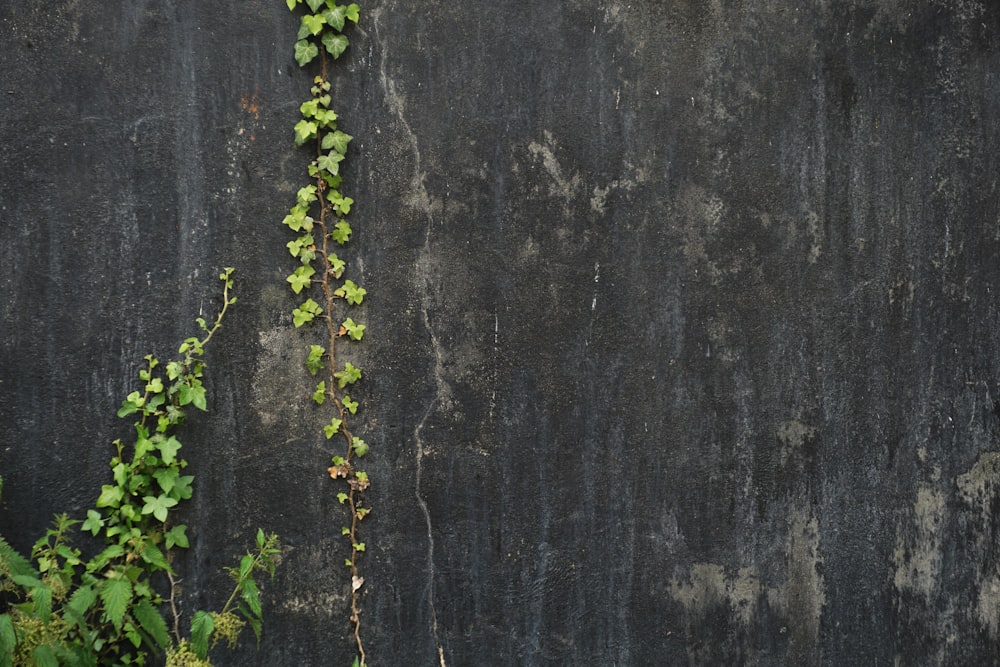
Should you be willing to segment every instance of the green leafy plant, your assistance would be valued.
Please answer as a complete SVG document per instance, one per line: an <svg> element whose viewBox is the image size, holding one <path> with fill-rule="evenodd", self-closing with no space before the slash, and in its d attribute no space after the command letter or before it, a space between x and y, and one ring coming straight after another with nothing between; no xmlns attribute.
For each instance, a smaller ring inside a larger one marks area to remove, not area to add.
<svg viewBox="0 0 1000 667"><path fill-rule="evenodd" d="M340 5L334 0L284 0L290 10L303 9L293 55L300 66L319 64L309 98L299 106L301 117L293 127L296 146L309 145L316 151L306 169L311 182L297 191L296 200L282 222L297 236L285 245L299 264L286 279L293 293L304 299L291 313L295 328L321 322L322 344L311 345L304 363L309 374L321 377L310 399L318 406L330 411L320 421L325 439L342 438L343 450L332 458L329 475L347 485L336 497L347 510L347 520L341 531L351 546L345 561L350 577L350 615L357 654L354 664L362 667L367 663L361 631L360 595L364 580L359 571L360 555L367 547L359 537L359 524L371 511L364 504L364 492L371 486L367 474L356 466L369 450L368 443L352 434L349 423L360 405L341 391L362 379L362 371L348 361L340 365L337 356L342 342L362 341L367 327L342 311L362 305L368 291L344 275L348 265L334 250L350 243L354 231L347 218L355 201L341 192L342 168L352 137L337 127L338 115L331 108L331 84L327 75L328 63L340 57L350 44L343 30L349 22L357 23L360 11L357 4Z"/></svg>
<svg viewBox="0 0 1000 667"><path fill-rule="evenodd" d="M205 366L204 351L236 298L230 296L233 269L227 268L219 277L224 282L222 307L211 327L201 318L196 319L203 335L189 338L180 345L181 358L164 364L152 355L145 356L146 367L139 371L140 388L128 394L117 416L134 419L135 439L114 441L115 453L110 462L112 483L103 485L94 506L81 522L59 513L50 529L35 543L29 559L22 556L0 536L0 591L9 606L0 616L0 667L144 665L152 654L166 654L167 666L209 665L208 652L219 640L234 644L240 631L247 623L260 638L262 612L255 573L263 571L273 575L279 548L277 537L258 530L255 549L247 553L230 573L235 582L233 593L220 612L196 612L191 619L190 638L183 638L177 604L178 587L172 562L175 550L189 547L187 527L169 520L180 502L193 496L193 475L184 474L188 463L178 455L182 446L175 433L190 409L207 410L206 390L202 382ZM98 538L103 547L87 558L71 539L77 529ZM165 614L173 621L169 628Z"/></svg>

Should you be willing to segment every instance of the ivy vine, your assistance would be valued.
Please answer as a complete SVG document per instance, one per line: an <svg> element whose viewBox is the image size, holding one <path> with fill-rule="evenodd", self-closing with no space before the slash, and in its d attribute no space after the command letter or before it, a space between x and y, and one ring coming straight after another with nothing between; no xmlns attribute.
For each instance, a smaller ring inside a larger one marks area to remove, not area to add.
<svg viewBox="0 0 1000 667"><path fill-rule="evenodd" d="M332 464L326 472L345 486L336 496L348 513L341 531L351 549L344 563L350 574L350 617L357 654L354 665L365 667L366 655L362 638L360 595L364 582L358 561L367 548L359 533L359 523L372 511L364 502L364 493L371 484L367 474L356 466L369 451L369 444L352 433L350 422L360 406L346 391L362 378L362 371L347 360L341 364L337 356L342 342L363 340L367 325L358 322L346 312L362 304L367 291L345 276L347 263L336 251L349 243L354 230L346 219L355 200L341 192L341 167L352 137L337 127L338 114L331 108L332 96L327 63L340 57L350 44L344 32L347 22L358 23L360 9L357 4L340 5L334 0L285 0L289 10L303 9L294 50L295 59L301 68L318 61L318 73L314 76L310 99L300 105L301 119L293 126L296 146L314 146L315 154L306 168L311 182L298 190L295 202L282 222L297 236L287 244L288 251L300 263L286 279L291 289L298 297L307 297L291 312L295 328L319 322L321 342L310 346L304 363L309 373L320 378L311 397L315 404L329 410L322 420L322 430L326 440L341 439L342 449L332 456Z"/></svg>

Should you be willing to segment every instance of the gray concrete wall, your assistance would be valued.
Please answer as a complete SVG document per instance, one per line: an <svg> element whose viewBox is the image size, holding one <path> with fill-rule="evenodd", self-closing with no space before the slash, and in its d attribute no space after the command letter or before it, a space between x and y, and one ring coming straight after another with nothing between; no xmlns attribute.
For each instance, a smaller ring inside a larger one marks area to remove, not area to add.
<svg viewBox="0 0 1000 667"><path fill-rule="evenodd" d="M432 665L441 647L448 665L996 664L1000 629L998 325L1000 214L997 197L1000 8L987 1L506 0L487 3L369 1L335 76L335 105L353 141L344 189L356 199L352 269L368 290L366 339L352 354L365 369L360 434L372 444L364 605L371 665ZM293 148L291 129L310 83L291 58L296 22L280 0L54 0L0 5L0 474L6 477L0 531L25 550L57 511L84 512L105 480L111 440L128 432L114 414L146 352L169 356L200 310L211 309L219 267L236 266L239 302L209 357L210 414L192 421L182 438L197 481L196 499L184 510L196 543L181 566L190 607L216 602L227 584L221 571L261 527L279 532L289 547L275 584L267 587L265 639L219 664L322 665L350 663L340 511L300 357L309 337L291 328L283 216L303 180L304 153Z"/></svg>

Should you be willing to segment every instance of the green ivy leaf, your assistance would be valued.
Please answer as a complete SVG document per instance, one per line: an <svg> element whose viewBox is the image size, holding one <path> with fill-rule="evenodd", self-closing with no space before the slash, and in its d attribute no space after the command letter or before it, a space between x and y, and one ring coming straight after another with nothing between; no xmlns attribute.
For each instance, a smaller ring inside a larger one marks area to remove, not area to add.
<svg viewBox="0 0 1000 667"><path fill-rule="evenodd" d="M325 3L325 0L306 0L307 4L313 12L317 12L321 6Z"/></svg>
<svg viewBox="0 0 1000 667"><path fill-rule="evenodd" d="M120 630L127 609L132 599L133 591L130 581L124 575L118 574L114 577L105 579L100 583L99 594L108 620L113 624L115 628Z"/></svg>
<svg viewBox="0 0 1000 667"><path fill-rule="evenodd" d="M331 32L327 32L322 36L321 40L326 50L332 58L337 59L347 48L349 44L348 38L344 35Z"/></svg>
<svg viewBox="0 0 1000 667"><path fill-rule="evenodd" d="M176 459L176 454L182 446L175 436L170 436L170 437L158 443L157 448L160 452L164 464L169 465L173 463ZM204 394L204 388L202 388L202 394Z"/></svg>
<svg viewBox="0 0 1000 667"><path fill-rule="evenodd" d="M359 15L360 9L356 3L352 3L346 7L346 17L353 22L357 23L359 19Z"/></svg>
<svg viewBox="0 0 1000 667"><path fill-rule="evenodd" d="M361 379L362 375L361 370L352 365L350 362L346 362L344 370L336 372L334 375L337 379L339 388L343 389L346 385L354 383Z"/></svg>
<svg viewBox="0 0 1000 667"><path fill-rule="evenodd" d="M308 207L309 204L317 200L317 186L313 185L309 185L299 189L297 192L297 201L298 205Z"/></svg>
<svg viewBox="0 0 1000 667"><path fill-rule="evenodd" d="M343 286L334 292L335 295L346 299L349 304L356 305L361 304L367 292L364 288L360 288L352 280L345 280Z"/></svg>
<svg viewBox="0 0 1000 667"><path fill-rule="evenodd" d="M124 495L124 491L120 486L114 485L102 485L102 490L100 495L96 502L96 507L118 507Z"/></svg>
<svg viewBox="0 0 1000 667"><path fill-rule="evenodd" d="M311 345L309 355L305 363L311 375L316 375L323 367L323 363L322 358L326 351L324 347L317 345Z"/></svg>
<svg viewBox="0 0 1000 667"><path fill-rule="evenodd" d="M286 0L286 4L289 10L294 10L295 6L302 0Z"/></svg>
<svg viewBox="0 0 1000 667"><path fill-rule="evenodd" d="M366 550L366 546L364 542L358 542L353 545L354 550L356 551L363 552Z"/></svg>
<svg viewBox="0 0 1000 667"><path fill-rule="evenodd" d="M345 395L342 400L342 404L352 415L356 414L359 404L351 399L350 395Z"/></svg>
<svg viewBox="0 0 1000 667"><path fill-rule="evenodd" d="M300 106L300 113L307 119L315 116L318 110L319 102L316 98L302 103Z"/></svg>
<svg viewBox="0 0 1000 667"><path fill-rule="evenodd" d="M304 324L312 321L318 315L322 314L322 309L313 299L307 299L304 303L293 311L293 323L296 328L300 327Z"/></svg>
<svg viewBox="0 0 1000 667"><path fill-rule="evenodd" d="M346 503L349 498L349 496L345 493L341 492L336 495L339 502L342 504Z"/></svg>
<svg viewBox="0 0 1000 667"><path fill-rule="evenodd" d="M335 6L322 13L329 25L339 32L343 30L346 17L346 12L347 8L343 6Z"/></svg>
<svg viewBox="0 0 1000 667"><path fill-rule="evenodd" d="M178 503L177 499L164 495L157 496L145 496L143 499L145 503L141 511L142 515L152 514L158 520L162 522L166 521L169 513L169 508L174 506Z"/></svg>
<svg viewBox="0 0 1000 667"><path fill-rule="evenodd" d="M312 400L319 405L321 405L325 402L326 394L326 388L325 381L320 381L317 385L315 390L312 396Z"/></svg>
<svg viewBox="0 0 1000 667"><path fill-rule="evenodd" d="M332 418L330 424L324 426L324 432L326 439L330 439L334 435L339 432L342 424L342 420L336 418Z"/></svg>
<svg viewBox="0 0 1000 667"><path fill-rule="evenodd" d="M295 45L294 55L295 59L300 66L304 66L319 55L319 49L315 44L305 39L299 39ZM307 26L303 25L303 29L307 29Z"/></svg>
<svg viewBox="0 0 1000 667"><path fill-rule="evenodd" d="M317 165L321 168L335 175L339 174L339 163L344 159L344 155L334 152L322 155L317 158Z"/></svg>
<svg viewBox="0 0 1000 667"><path fill-rule="evenodd" d="M362 339L367 325L355 323L352 318L347 318L342 324L342 325L351 339L358 341Z"/></svg>
<svg viewBox="0 0 1000 667"><path fill-rule="evenodd" d="M303 119L294 125L295 137L295 143L300 146L305 143L305 142L315 138L318 130L318 126L316 122Z"/></svg>
<svg viewBox="0 0 1000 667"><path fill-rule="evenodd" d="M344 220L341 220L336 223L334 230L331 232L331 236L338 244L343 245L348 242L352 233L352 229L349 223Z"/></svg>
<svg viewBox="0 0 1000 667"><path fill-rule="evenodd" d="M92 535L96 536L104 524L104 519L100 513L90 508L87 512L87 519L81 524L81 530L91 532Z"/></svg>
<svg viewBox="0 0 1000 667"><path fill-rule="evenodd" d="M291 286L291 288L295 294L299 294L303 289L308 288L311 284L311 277L316 271L310 266L307 265L298 267L293 274L288 276L286 280Z"/></svg>
<svg viewBox="0 0 1000 667"><path fill-rule="evenodd" d="M349 143L354 137L338 130L324 134L321 145L324 150L334 149L339 154L346 154L347 148Z"/></svg>
<svg viewBox="0 0 1000 667"><path fill-rule="evenodd" d="M342 275L346 266L345 262L340 259L335 253L330 253L328 257L328 261L330 265L330 271L334 278L340 278Z"/></svg>
<svg viewBox="0 0 1000 667"><path fill-rule="evenodd" d="M176 546L182 548L189 548L189 541L186 535L186 525L178 525L173 527L165 534L166 546L168 550Z"/></svg>
<svg viewBox="0 0 1000 667"><path fill-rule="evenodd" d="M369 447L363 439L356 437L353 438L352 446L357 456L363 457L369 452Z"/></svg>

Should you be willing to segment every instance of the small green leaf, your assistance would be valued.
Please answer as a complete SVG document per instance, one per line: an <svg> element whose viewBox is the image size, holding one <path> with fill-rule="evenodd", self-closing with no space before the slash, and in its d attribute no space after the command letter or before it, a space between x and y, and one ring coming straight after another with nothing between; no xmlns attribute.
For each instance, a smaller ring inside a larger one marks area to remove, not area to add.
<svg viewBox="0 0 1000 667"><path fill-rule="evenodd" d="M341 154L334 151L324 155L319 156L317 160L317 164L320 168L325 170L334 175L339 174L339 163L344 160L344 155Z"/></svg>
<svg viewBox="0 0 1000 667"><path fill-rule="evenodd" d="M339 278L341 277L346 266L345 262L338 257L335 253L331 253L328 257L328 261L330 265L330 270L334 278Z"/></svg>
<svg viewBox="0 0 1000 667"><path fill-rule="evenodd" d="M364 542L358 542L353 545L353 547L355 551L364 552L366 548L366 546Z"/></svg>
<svg viewBox="0 0 1000 667"><path fill-rule="evenodd" d="M324 433L327 439L331 438L337 433L338 433L342 424L342 420L336 418L332 418L330 424L324 426Z"/></svg>
<svg viewBox="0 0 1000 667"><path fill-rule="evenodd" d="M345 526L346 527L342 527L342 535L346 536L349 535L350 535L350 530L349 528Z"/></svg>
<svg viewBox="0 0 1000 667"><path fill-rule="evenodd" d="M31 664L35 667L59 667L59 663L54 652L52 647L48 645L41 645L36 647L32 653L32 660Z"/></svg>
<svg viewBox="0 0 1000 667"><path fill-rule="evenodd" d="M91 509L87 511L87 518L81 526L81 530L91 532L91 534L96 536L104 524L104 520L101 514L95 510Z"/></svg>
<svg viewBox="0 0 1000 667"><path fill-rule="evenodd" d="M153 514L156 519L162 522L167 520L169 509L178 504L178 500L165 494L157 496L144 496L143 499L145 503L141 511L142 515Z"/></svg>
<svg viewBox="0 0 1000 667"><path fill-rule="evenodd" d="M307 4L313 12L317 12L322 5L324 4L325 0L306 0Z"/></svg>
<svg viewBox="0 0 1000 667"><path fill-rule="evenodd" d="M349 241L352 231L350 224L343 220L339 220L336 224L333 232L331 232L331 236L338 244L343 245Z"/></svg>
<svg viewBox="0 0 1000 667"><path fill-rule="evenodd" d="M342 504L346 503L349 498L349 496L345 493L341 492L336 495L339 502Z"/></svg>
<svg viewBox="0 0 1000 667"><path fill-rule="evenodd" d="M318 130L318 126L316 122L303 119L294 125L295 137L295 141L296 145L301 145L310 140L315 138Z"/></svg>
<svg viewBox="0 0 1000 667"><path fill-rule="evenodd" d="M348 318L341 324L347 332L350 338L358 341L362 339L367 325L355 323L352 318Z"/></svg>
<svg viewBox="0 0 1000 667"><path fill-rule="evenodd" d="M313 299L307 299L304 303L293 311L293 323L296 328L300 327L304 324L312 321L318 315L322 314L322 309Z"/></svg>
<svg viewBox="0 0 1000 667"><path fill-rule="evenodd" d="M259 590L256 583L252 577L248 577L241 582L240 587L240 592L243 599L254 615L259 618L262 614L262 609L259 597Z"/></svg>
<svg viewBox="0 0 1000 667"><path fill-rule="evenodd" d="M295 43L294 58L301 67L305 65L319 55L319 49L315 44L305 39L301 39ZM303 29L307 29L307 26L303 25Z"/></svg>
<svg viewBox="0 0 1000 667"><path fill-rule="evenodd" d="M317 345L311 345L309 355L305 363L306 367L310 374L315 376L323 367L323 363L322 359L326 351L324 347Z"/></svg>
<svg viewBox="0 0 1000 667"><path fill-rule="evenodd" d="M348 144L353 137L337 129L336 131L324 134L321 145L324 150L332 149L342 155L346 153Z"/></svg>
<svg viewBox="0 0 1000 667"><path fill-rule="evenodd" d="M168 465L172 464L176 459L176 454L182 446L175 436L170 436L170 437L157 444L157 448L161 453L161 457L164 463ZM201 388L202 396L204 393L204 388Z"/></svg>
<svg viewBox="0 0 1000 667"><path fill-rule="evenodd" d="M327 32L322 36L321 40L326 50L332 58L337 59L347 48L349 44L349 40L345 35L332 32Z"/></svg>
<svg viewBox="0 0 1000 667"><path fill-rule="evenodd" d="M344 370L336 372L334 375L338 380L338 385L342 390L346 385L354 383L361 379L362 375L361 370L352 365L350 362L346 362Z"/></svg>
<svg viewBox="0 0 1000 667"><path fill-rule="evenodd" d="M186 535L186 525L175 525L165 534L166 546L168 550L176 546L182 548L189 548L189 541Z"/></svg>
<svg viewBox="0 0 1000 667"><path fill-rule="evenodd" d="M316 271L310 266L299 266L293 274L288 276L286 280L291 286L291 288L295 294L299 294L303 289L308 288L311 284L311 277Z"/></svg>
<svg viewBox="0 0 1000 667"><path fill-rule="evenodd" d="M112 485L102 485L102 490L100 495L96 502L96 507L118 507L124 495L124 491L120 486Z"/></svg>
<svg viewBox="0 0 1000 667"><path fill-rule="evenodd" d="M315 116L319 107L319 99L312 99L302 103L300 106L300 114L307 119Z"/></svg>
<svg viewBox="0 0 1000 667"><path fill-rule="evenodd" d="M309 185L299 189L297 192L297 205L308 207L309 204L317 200L317 186L313 185Z"/></svg>
<svg viewBox="0 0 1000 667"><path fill-rule="evenodd" d="M358 287L352 280L345 280L344 285L333 293L337 296L346 299L351 305L360 305L367 293L366 289Z"/></svg>
<svg viewBox="0 0 1000 667"><path fill-rule="evenodd" d="M342 404L352 415L356 414L359 404L351 399L350 395L345 395L342 400Z"/></svg>
<svg viewBox="0 0 1000 667"><path fill-rule="evenodd" d="M357 23L359 19L359 14L360 8L356 3L352 3L346 7L346 17L353 22Z"/></svg>
<svg viewBox="0 0 1000 667"><path fill-rule="evenodd" d="M360 457L364 457L369 451L369 447L363 439L356 437L353 438L352 446L356 454Z"/></svg>
<svg viewBox="0 0 1000 667"><path fill-rule="evenodd" d="M325 402L326 394L326 388L325 381L320 381L317 385L315 390L312 396L312 400L319 405L321 405Z"/></svg>
<svg viewBox="0 0 1000 667"><path fill-rule="evenodd" d="M286 4L289 10L294 10L295 6L302 0L286 0Z"/></svg>

